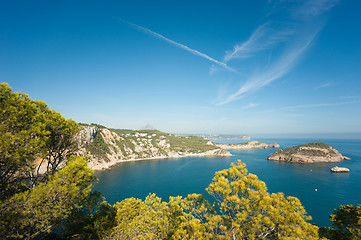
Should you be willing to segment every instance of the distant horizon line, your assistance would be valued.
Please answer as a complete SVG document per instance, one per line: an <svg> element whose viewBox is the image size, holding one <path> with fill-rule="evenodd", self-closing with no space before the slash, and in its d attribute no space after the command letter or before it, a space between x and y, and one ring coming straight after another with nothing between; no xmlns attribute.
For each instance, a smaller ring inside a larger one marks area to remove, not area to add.
<svg viewBox="0 0 361 240"><path fill-rule="evenodd" d="M294 139L316 139L314 140L321 139L357 139L361 140L361 132L347 133L348 132L340 133L277 133L271 134L273 133L257 134L240 134L214 133L210 134L206 133L180 133L170 132L173 134L194 135L217 135L238 136L249 136L252 140L256 140L260 138L272 139L273 138L282 138L287 139L285 138Z"/></svg>
<svg viewBox="0 0 361 240"><path fill-rule="evenodd" d="M241 133L237 134L233 133L218 133L196 132L190 133L190 131L186 132L174 131L161 130L161 129L155 127L152 129L136 128L138 129L126 128L120 128L108 127L103 124L95 123L90 123L78 122L78 124L95 125L102 126L111 129L124 129L137 131L146 130L156 130L177 135L217 135L240 136L248 136L252 139L261 138L291 138L298 139L302 138L307 139L307 138L320 139L361 139L361 131L353 132L318 132L292 133L256 133L252 134L246 133Z"/></svg>

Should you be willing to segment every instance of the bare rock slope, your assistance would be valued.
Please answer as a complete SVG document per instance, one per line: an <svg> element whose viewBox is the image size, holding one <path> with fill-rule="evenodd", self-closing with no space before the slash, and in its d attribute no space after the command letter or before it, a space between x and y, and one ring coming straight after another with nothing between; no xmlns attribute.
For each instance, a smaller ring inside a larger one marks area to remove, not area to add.
<svg viewBox="0 0 361 240"><path fill-rule="evenodd" d="M281 149L272 154L267 157L268 160L281 161L300 163L309 163L330 162L340 162L344 160L351 160L346 157L341 155L336 149L324 143L317 143L310 143L293 147L286 149Z"/></svg>

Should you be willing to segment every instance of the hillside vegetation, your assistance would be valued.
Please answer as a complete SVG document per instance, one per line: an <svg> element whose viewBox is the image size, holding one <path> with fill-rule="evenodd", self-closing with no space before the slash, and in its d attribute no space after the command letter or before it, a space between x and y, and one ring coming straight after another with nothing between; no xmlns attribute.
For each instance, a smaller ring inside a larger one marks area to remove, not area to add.
<svg viewBox="0 0 361 240"><path fill-rule="evenodd" d="M79 142L80 147L79 154L87 157L92 160L95 169L105 167L119 161L153 158L179 157L183 156L200 154L213 155L231 155L226 151L222 150L213 143L206 140L198 136L183 137L155 130L138 130L116 129L110 129L103 126L92 124L81 124L81 132Z"/></svg>
<svg viewBox="0 0 361 240"><path fill-rule="evenodd" d="M91 143L103 145L105 141L108 148L101 149L99 155L113 151L106 141L111 139L114 146L119 138L131 142L138 141L139 135L151 143L153 138L144 138L151 134L157 143L157 132L134 132L134 136L126 138L120 135L132 135L134 131L120 130L119 134L100 126L88 126L82 129L72 120L67 120L58 113L49 109L45 103L32 100L25 94L12 92L8 84L0 84L0 141L0 239L130 239L154 240L165 239L319 239L318 227L308 222L311 218L306 212L300 201L294 197L285 197L283 193L269 193L265 183L259 180L257 176L249 173L242 162L232 163L230 168L216 172L212 181L206 190L214 199L215 204L210 204L202 194L191 194L185 197L171 197L165 202L153 193L144 199L128 198L111 206L99 192L93 190L93 182L97 180L93 171L89 168L87 159L77 156L76 146L83 146ZM361 227L361 206L344 205L331 216L334 227L321 229L321 234L331 239L360 239ZM198 138L187 138L186 143L199 142ZM167 142L164 133L159 133L159 140ZM100 139L94 140L99 135L106 138Z"/></svg>
<svg viewBox="0 0 361 240"><path fill-rule="evenodd" d="M336 153L332 147L324 143L319 142L315 142L313 143L309 143L285 149L281 149L280 148L279 153L290 155L291 154L300 154L312 156L326 156L333 153L337 154Z"/></svg>
<svg viewBox="0 0 361 240"><path fill-rule="evenodd" d="M125 139L131 140L141 146L146 145L163 148L165 147L172 151L189 152L197 153L202 152L218 148L214 145L203 138L198 136L192 136L186 137L178 136L156 130L136 130L114 129L110 129L110 131L114 132Z"/></svg>
<svg viewBox="0 0 361 240"><path fill-rule="evenodd" d="M312 142L314 143L309 143L292 147L285 149L281 149L272 154L267 157L268 160L285 161L290 162L305 163L328 162L339 162L345 159L349 159L349 158L342 156L337 150L330 146L324 143L318 142Z"/></svg>

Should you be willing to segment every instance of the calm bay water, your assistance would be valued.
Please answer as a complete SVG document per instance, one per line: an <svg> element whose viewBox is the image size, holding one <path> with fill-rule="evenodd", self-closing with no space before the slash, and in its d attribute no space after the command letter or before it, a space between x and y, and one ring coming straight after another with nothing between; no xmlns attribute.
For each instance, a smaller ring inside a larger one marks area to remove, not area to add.
<svg viewBox="0 0 361 240"><path fill-rule="evenodd" d="M193 157L170 159L138 161L121 163L108 170L95 173L100 180L95 186L96 190L101 191L109 203L113 204L126 198L132 197L144 199L150 193L155 193L165 201L168 201L169 196L185 196L191 193L202 193L207 199L212 200L205 189L211 181L216 171L229 168L231 163L239 159L246 164L249 172L257 175L261 180L265 182L270 192L284 192L286 196L294 196L300 199L307 211L313 218L312 222L320 226L330 226L329 215L342 204L361 204L361 140L343 140L327 139L318 141L325 142L338 150L345 156L349 157L353 160L339 163L307 164L283 163L265 160L268 155L276 151L278 149L264 149L231 151L235 156L224 158L213 157L209 158L201 157ZM316 141L307 139L257 139L268 143L277 142L283 148ZM348 167L352 171L348 174L339 174L331 173L329 169L334 166Z"/></svg>

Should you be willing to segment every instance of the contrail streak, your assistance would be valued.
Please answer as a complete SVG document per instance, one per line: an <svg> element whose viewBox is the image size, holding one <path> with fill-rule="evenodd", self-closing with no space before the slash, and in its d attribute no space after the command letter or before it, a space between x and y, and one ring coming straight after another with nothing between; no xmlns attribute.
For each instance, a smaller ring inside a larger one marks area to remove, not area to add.
<svg viewBox="0 0 361 240"><path fill-rule="evenodd" d="M117 18L125 23L143 31L166 41L189 52L193 54L204 58L223 67L228 70L233 72L238 73L237 71L230 67L225 63L218 61L215 59L207 55L189 47L179 43L153 31L152 31L149 29L136 24L125 20L120 18Z"/></svg>

